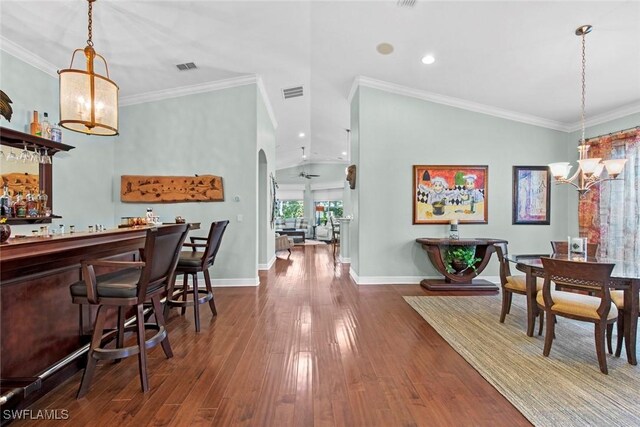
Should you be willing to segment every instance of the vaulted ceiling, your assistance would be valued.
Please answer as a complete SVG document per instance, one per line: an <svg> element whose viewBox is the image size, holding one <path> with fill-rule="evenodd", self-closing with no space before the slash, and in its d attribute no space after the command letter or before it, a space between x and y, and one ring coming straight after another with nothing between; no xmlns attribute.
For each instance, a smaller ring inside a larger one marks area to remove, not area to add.
<svg viewBox="0 0 640 427"><path fill-rule="evenodd" d="M573 31L581 24L592 24L595 30L587 36L587 114L589 119L602 119L640 110L640 1L494 2L434 2L417 0L414 7L401 7L394 1L132 1L98 0L94 7L94 39L96 50L108 59L112 78L119 84L123 101L146 93L256 74L262 77L277 123L277 152L279 169L302 162L300 146L307 146L308 162L345 162L349 116L348 94L357 75L408 88L415 93L448 99L483 111L512 114L519 119L565 130L575 128L580 108L580 41ZM3 50L27 52L46 69L67 68L72 50L85 45L87 20L85 0L44 1L2 0L0 7L0 33ZM302 85L304 96L285 100L281 89ZM377 53L376 46L385 41L395 48L389 56ZM176 63L196 62L197 70L179 72ZM437 58L433 65L423 65L420 60L427 53Z"/></svg>

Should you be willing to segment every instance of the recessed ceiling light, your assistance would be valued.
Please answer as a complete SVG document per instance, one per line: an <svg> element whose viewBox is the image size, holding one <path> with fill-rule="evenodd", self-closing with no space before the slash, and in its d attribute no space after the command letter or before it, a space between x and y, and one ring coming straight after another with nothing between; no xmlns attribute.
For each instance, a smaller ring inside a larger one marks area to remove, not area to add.
<svg viewBox="0 0 640 427"><path fill-rule="evenodd" d="M434 56L430 55L425 55L421 60L422 63L426 65L434 64L435 60Z"/></svg>
<svg viewBox="0 0 640 427"><path fill-rule="evenodd" d="M394 50L394 46L388 43L384 42L377 45L376 49L380 54L385 55L391 54Z"/></svg>
<svg viewBox="0 0 640 427"><path fill-rule="evenodd" d="M304 132L300 132L298 136L301 138L305 137L305 133Z"/></svg>
<svg viewBox="0 0 640 427"><path fill-rule="evenodd" d="M343 156L347 155L347 152L342 152L342 154Z"/></svg>

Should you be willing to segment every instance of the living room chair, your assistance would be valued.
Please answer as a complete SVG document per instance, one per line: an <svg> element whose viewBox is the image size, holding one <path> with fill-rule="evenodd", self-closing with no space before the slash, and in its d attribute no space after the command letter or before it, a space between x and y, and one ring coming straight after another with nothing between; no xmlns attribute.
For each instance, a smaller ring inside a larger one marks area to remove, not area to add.
<svg viewBox="0 0 640 427"><path fill-rule="evenodd" d="M186 313L186 306L193 306L196 332L200 332L199 305L208 302L213 316L217 315L209 271L210 267L214 266L215 259L221 245L222 238L229 223L228 220L213 222L212 223L207 237L190 237L191 243L186 243L182 246L191 248L191 251L184 251L180 253L176 269L176 275L183 274L182 287L175 289L175 277L170 285L166 303L166 310L173 307L180 307L182 316ZM197 273L203 273L206 287L205 291L198 288ZM192 285L189 289L188 276L192 276ZM188 293L192 293L192 299L188 300ZM197 251L200 247L203 251Z"/></svg>
<svg viewBox="0 0 640 427"><path fill-rule="evenodd" d="M291 255L291 249L294 245L293 239L286 235L281 235L276 232L275 247L276 252L287 250L289 252L288 259Z"/></svg>
<svg viewBox="0 0 640 427"><path fill-rule="evenodd" d="M166 293L166 286L172 281L177 263L179 252L188 232L188 223L147 229L144 249L141 253L141 261L86 260L82 262L82 271L83 279L71 285L70 290L73 303L97 306L97 313L86 365L76 398L81 398L88 393L98 360L117 360L137 354L142 392L149 391L146 354L148 348L161 344L167 359L173 356L163 315L160 300ZM112 308L118 311L117 329L104 334L108 313ZM145 323L144 314L144 302L151 302L156 323ZM136 308L136 325L125 328L125 314L128 308ZM124 331L135 331L138 344L124 348ZM96 276L94 267L116 268L117 270L107 274ZM101 346L116 337L116 348L105 348ZM145 340L145 332L148 328L157 332L151 337Z"/></svg>
<svg viewBox="0 0 640 427"><path fill-rule="evenodd" d="M595 345L599 366L602 373L608 374L605 350L605 336L608 325L615 323L618 317L618 309L611 299L610 286L610 276L615 264L582 262L555 259L542 257L545 276L543 288L537 295L536 300L540 308L544 309L547 317L547 324L543 354L548 358L551 348L555 331L555 319L557 315L580 321L594 323ZM551 281L561 284L568 284L575 288L580 287L587 291L595 292L598 296L593 296L551 289Z"/></svg>
<svg viewBox="0 0 640 427"><path fill-rule="evenodd" d="M512 275L510 269L509 262L506 258L508 254L508 248L507 243L496 243L494 245L499 263L499 269L502 292L502 307L500 317L500 323L504 323L506 316L510 311L512 300L513 293L526 296L526 275ZM544 312L540 310L539 317L539 328L538 335L542 334L544 323ZM536 292L542 289L543 282L543 278L536 278Z"/></svg>

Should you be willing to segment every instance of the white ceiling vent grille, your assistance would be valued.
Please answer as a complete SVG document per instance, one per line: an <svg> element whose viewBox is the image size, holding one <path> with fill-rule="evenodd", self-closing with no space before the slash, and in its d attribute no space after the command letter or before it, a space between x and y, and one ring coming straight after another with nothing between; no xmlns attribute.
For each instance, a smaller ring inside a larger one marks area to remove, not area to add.
<svg viewBox="0 0 640 427"><path fill-rule="evenodd" d="M403 8L412 8L415 6L416 2L416 0L397 0L397 6Z"/></svg>
<svg viewBox="0 0 640 427"><path fill-rule="evenodd" d="M190 63L177 64L176 67L181 71L185 71L195 69L197 68L196 64L192 62L188 62Z"/></svg>
<svg viewBox="0 0 640 427"><path fill-rule="evenodd" d="M284 99L299 97L303 96L303 86L296 86L298 87L294 87L282 89L282 91Z"/></svg>

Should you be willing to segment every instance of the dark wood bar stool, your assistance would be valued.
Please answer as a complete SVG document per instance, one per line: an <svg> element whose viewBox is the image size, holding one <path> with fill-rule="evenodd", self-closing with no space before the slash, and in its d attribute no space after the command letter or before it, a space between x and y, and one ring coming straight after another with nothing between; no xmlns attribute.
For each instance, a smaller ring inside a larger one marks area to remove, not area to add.
<svg viewBox="0 0 640 427"><path fill-rule="evenodd" d="M149 229L146 235L145 247L141 252L141 261L131 261L90 260L82 262L83 280L70 285L70 290L73 302L77 304L89 304L98 306L97 314L86 365L77 399L85 396L88 391L98 360L117 360L137 354L139 363L141 386L144 392L149 390L146 366L146 350L160 343L167 358L173 356L165 325L160 300L165 294L168 284L172 282L180 251L189 229L188 223ZM108 312L112 309L118 309L118 329L103 334ZM156 324L144 322L143 307L145 302L151 302L156 320ZM136 326L124 327L125 310L131 307L136 307ZM124 331L134 331L137 337L137 345L124 347ZM96 277L94 266L116 268L116 271ZM116 349L103 348L102 344L116 337ZM145 329L157 331L154 336L145 340Z"/></svg>
<svg viewBox="0 0 640 427"><path fill-rule="evenodd" d="M167 298L165 315L168 315L168 309L172 307L180 307L183 316L187 306L194 306L195 330L200 332L199 305L208 302L213 316L217 314L209 272L209 268L213 265L220 246L223 235L229 222L228 220L212 222L207 238L199 237L190 237L191 242L183 245L192 249L181 253L177 264L176 275L183 273L182 287L175 288L175 277L171 284ZM197 276L201 271L204 276L206 290L199 290ZM188 286L188 276L192 276L192 288ZM192 300L188 300L188 293L193 295ZM197 248L204 248L204 251L197 251ZM196 243L204 241L207 243Z"/></svg>

